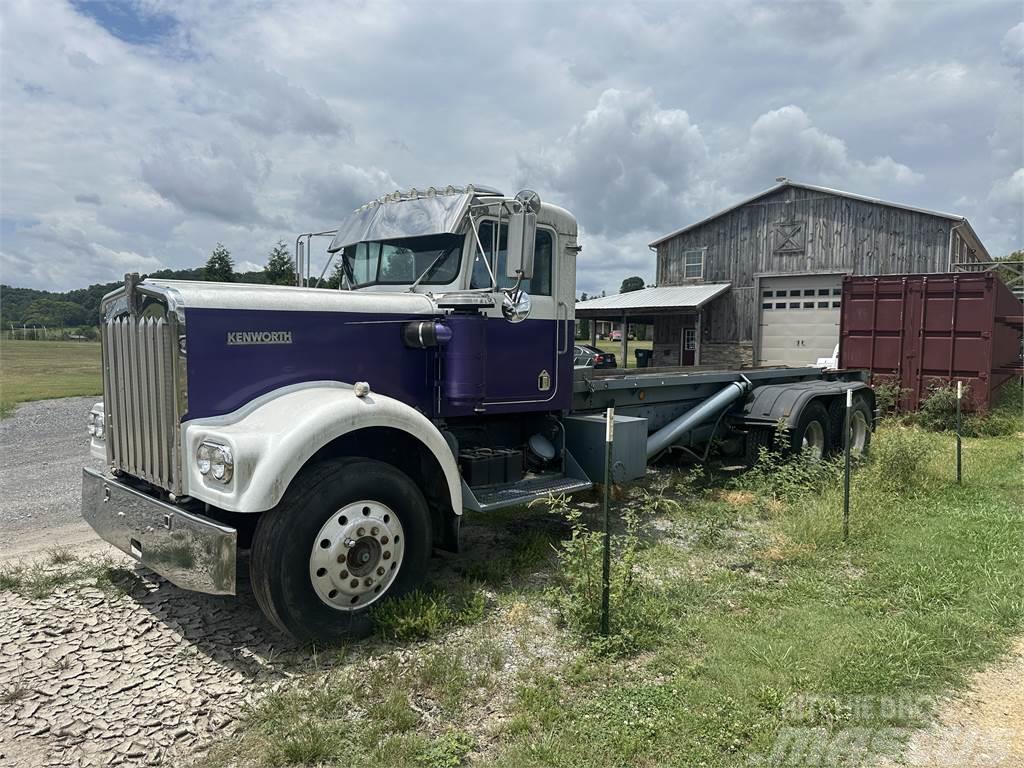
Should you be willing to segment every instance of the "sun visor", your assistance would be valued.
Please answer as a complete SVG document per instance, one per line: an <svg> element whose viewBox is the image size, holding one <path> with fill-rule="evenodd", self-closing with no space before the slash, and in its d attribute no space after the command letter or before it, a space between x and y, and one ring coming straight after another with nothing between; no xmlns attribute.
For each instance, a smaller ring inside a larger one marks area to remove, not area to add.
<svg viewBox="0 0 1024 768"><path fill-rule="evenodd" d="M444 194L392 200L374 201L356 210L338 226L336 234L328 249L331 254L357 242L386 240L427 235L456 233L473 197L469 192L449 195Z"/></svg>

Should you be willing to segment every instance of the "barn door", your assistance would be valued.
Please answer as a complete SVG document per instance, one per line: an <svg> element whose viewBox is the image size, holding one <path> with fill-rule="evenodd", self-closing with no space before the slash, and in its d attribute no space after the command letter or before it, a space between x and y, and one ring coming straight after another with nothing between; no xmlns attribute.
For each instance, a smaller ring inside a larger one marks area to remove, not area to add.
<svg viewBox="0 0 1024 768"><path fill-rule="evenodd" d="M695 359L697 340L697 328L685 325L681 331L680 344L680 365L685 366L693 366L695 363ZM692 320L687 320L686 323L692 323Z"/></svg>

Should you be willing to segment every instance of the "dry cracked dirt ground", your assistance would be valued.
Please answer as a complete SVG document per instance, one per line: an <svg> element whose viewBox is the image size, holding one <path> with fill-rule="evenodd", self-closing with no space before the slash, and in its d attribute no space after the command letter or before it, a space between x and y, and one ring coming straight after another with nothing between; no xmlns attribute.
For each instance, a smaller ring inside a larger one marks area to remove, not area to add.
<svg viewBox="0 0 1024 768"><path fill-rule="evenodd" d="M247 702L274 681L288 677L306 666L308 654L264 622L250 594L233 598L189 594L141 570L115 570L114 588L102 589L84 584L63 585L48 597L33 599L11 592L0 593L0 678L3 682L0 712L0 765L24 768L39 766L179 765L224 728L231 728Z"/></svg>

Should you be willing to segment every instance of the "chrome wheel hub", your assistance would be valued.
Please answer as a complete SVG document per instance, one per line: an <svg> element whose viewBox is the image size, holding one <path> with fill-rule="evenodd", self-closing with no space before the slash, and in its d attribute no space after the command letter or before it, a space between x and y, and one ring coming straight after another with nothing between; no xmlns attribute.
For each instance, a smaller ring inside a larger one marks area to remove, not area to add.
<svg viewBox="0 0 1024 768"><path fill-rule="evenodd" d="M820 460L824 455L825 447L824 430L821 424L817 421L811 421L805 430L801 445L802 451L809 451L813 459Z"/></svg>
<svg viewBox="0 0 1024 768"><path fill-rule="evenodd" d="M309 575L315 592L324 603L337 610L351 610L365 607L384 595L400 569L404 551L404 530L398 518L390 508L376 501L365 500L354 502L339 510L326 521L313 543L309 563Z"/></svg>

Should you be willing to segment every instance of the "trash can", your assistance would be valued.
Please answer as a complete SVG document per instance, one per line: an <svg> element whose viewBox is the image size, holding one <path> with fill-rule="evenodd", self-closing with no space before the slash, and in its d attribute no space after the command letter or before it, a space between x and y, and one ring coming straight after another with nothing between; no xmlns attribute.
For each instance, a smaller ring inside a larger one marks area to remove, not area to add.
<svg viewBox="0 0 1024 768"><path fill-rule="evenodd" d="M636 368L645 368L650 367L650 363L653 356L653 350L649 349L636 349L634 352L636 360Z"/></svg>

